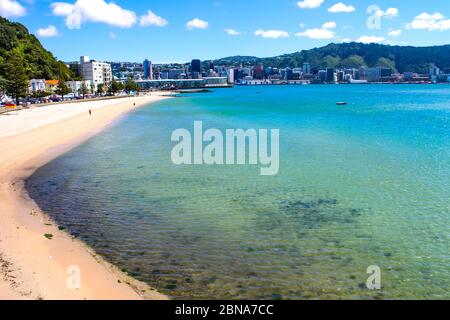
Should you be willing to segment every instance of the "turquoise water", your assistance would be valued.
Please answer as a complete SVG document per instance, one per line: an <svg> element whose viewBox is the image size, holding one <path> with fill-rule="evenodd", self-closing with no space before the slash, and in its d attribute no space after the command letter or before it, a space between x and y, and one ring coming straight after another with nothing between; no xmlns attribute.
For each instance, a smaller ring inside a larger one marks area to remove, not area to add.
<svg viewBox="0 0 450 320"><path fill-rule="evenodd" d="M393 85L335 86L314 86L240 87L184 96L136 110L81 146L41 168L27 182L27 189L40 206L71 233L83 240L108 260L138 279L146 282L174 298L205 299L373 299L450 299L450 86ZM179 128L192 129L194 120L202 120L205 128L280 128L280 173L274 177L259 176L259 166L174 166L171 161L171 132ZM367 267L378 264L382 271L382 289L374 292L365 288ZM336 107L336 101L349 101L346 107Z"/></svg>

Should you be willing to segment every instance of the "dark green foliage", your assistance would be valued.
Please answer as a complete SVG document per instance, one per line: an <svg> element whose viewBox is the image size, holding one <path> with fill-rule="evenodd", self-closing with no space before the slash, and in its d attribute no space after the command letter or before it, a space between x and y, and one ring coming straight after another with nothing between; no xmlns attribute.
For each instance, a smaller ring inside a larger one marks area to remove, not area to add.
<svg viewBox="0 0 450 320"><path fill-rule="evenodd" d="M101 83L102 84L98 84L97 88L97 92L98 94L102 94L105 93L105 84Z"/></svg>
<svg viewBox="0 0 450 320"><path fill-rule="evenodd" d="M52 53L43 48L38 39L33 35L29 33L26 27L19 23L14 23L0 17L0 76L5 76L5 66L12 50L16 50L22 54L24 59L24 66L27 72L27 77L30 79L34 78L41 79L58 79L62 69L63 75L66 80L71 78L72 74L65 64L56 60Z"/></svg>
<svg viewBox="0 0 450 320"><path fill-rule="evenodd" d="M121 83L114 80L113 80L110 85L108 89L108 92L112 93L116 93L120 91L124 90L124 85Z"/></svg>
<svg viewBox="0 0 450 320"><path fill-rule="evenodd" d="M28 87L27 69L25 67L24 59L22 54L16 50L12 50L4 66L5 74L3 84L5 90L7 94L14 98L17 104L19 104L19 99L26 96Z"/></svg>
<svg viewBox="0 0 450 320"><path fill-rule="evenodd" d="M136 91L140 91L140 88L133 79L129 79L125 82L124 87L124 88L127 92Z"/></svg>
<svg viewBox="0 0 450 320"><path fill-rule="evenodd" d="M309 62L313 70L329 67L339 67L358 68L362 66L375 67L377 66L393 68L401 72L411 71L421 73L427 73L430 66L433 65L445 70L450 68L450 45L427 47L393 46L377 44L354 43L330 44L324 47L268 58L261 58L245 56L238 56L225 58L213 61L215 65L246 66L250 66L261 63L265 66L282 68L289 67L301 67L304 62Z"/></svg>
<svg viewBox="0 0 450 320"><path fill-rule="evenodd" d="M58 85L55 90L56 94L60 95L64 100L64 96L65 96L70 93L70 90L66 83L64 79L60 79Z"/></svg>

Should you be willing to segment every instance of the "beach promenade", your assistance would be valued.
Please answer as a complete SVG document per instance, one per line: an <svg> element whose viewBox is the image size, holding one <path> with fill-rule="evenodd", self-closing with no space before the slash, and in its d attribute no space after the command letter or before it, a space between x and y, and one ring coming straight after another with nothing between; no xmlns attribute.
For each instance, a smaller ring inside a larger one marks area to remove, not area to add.
<svg viewBox="0 0 450 320"><path fill-rule="evenodd" d="M116 268L99 257L88 247L59 228L46 216L28 196L23 188L24 180L38 168L89 138L131 110L167 98L161 93L154 93L149 96L53 105L19 111L0 116L0 299L96 299L167 299L146 285L123 274Z"/></svg>

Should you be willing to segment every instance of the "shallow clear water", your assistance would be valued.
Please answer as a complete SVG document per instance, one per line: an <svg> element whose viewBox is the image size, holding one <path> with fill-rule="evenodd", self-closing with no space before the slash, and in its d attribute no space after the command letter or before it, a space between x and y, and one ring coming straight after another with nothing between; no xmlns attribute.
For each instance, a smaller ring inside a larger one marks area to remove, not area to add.
<svg viewBox="0 0 450 320"><path fill-rule="evenodd" d="M27 182L27 188L37 203L59 223L91 246L112 263L174 298L292 299L385 298L450 298L450 86L383 85L341 86L304 86L240 87L184 96L137 110L79 147L38 170ZM202 120L206 128L280 128L280 174L274 177L261 177L258 166L174 166L171 161L171 132L178 128L193 129L193 120ZM382 291L372 291L365 288L367 266L378 265L382 271ZM336 107L336 101L349 101L346 107Z"/></svg>

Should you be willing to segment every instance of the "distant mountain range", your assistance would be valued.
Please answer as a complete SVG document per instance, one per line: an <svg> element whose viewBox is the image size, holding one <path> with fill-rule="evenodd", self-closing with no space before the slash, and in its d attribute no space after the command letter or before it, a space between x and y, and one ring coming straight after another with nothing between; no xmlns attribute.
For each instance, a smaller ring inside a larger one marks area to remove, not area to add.
<svg viewBox="0 0 450 320"><path fill-rule="evenodd" d="M402 72L410 71L421 73L428 73L429 67L434 66L450 72L450 45L423 47L401 46L394 46L378 44L366 44L353 42L338 44L332 43L326 46L268 58L262 58L251 56L233 56L215 60L212 62L216 65L238 66L240 65L249 66L261 63L265 66L270 67L284 68L289 67L291 68L302 67L304 61L310 63L312 70L316 70L329 67L334 68L339 67L354 68L358 68L362 66L373 67L385 67Z"/></svg>
<svg viewBox="0 0 450 320"><path fill-rule="evenodd" d="M0 77L5 73L3 66L11 54L20 55L23 59L28 78L51 79L57 79L62 72L67 78L71 76L70 70L61 62L56 59L53 54L45 49L34 35L30 34L27 28L21 24L12 22L0 17Z"/></svg>

